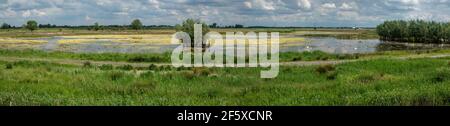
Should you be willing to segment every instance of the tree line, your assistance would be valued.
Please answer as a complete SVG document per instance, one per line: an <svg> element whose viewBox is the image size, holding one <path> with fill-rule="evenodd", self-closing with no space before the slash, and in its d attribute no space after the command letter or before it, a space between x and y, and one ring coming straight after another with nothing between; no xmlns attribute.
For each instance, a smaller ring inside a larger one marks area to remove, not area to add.
<svg viewBox="0 0 450 126"><path fill-rule="evenodd" d="M438 22L434 21L416 20L411 20L407 21L403 20L395 20L391 21L386 21L375 28L381 40L392 41L406 42L423 43L450 43L450 22Z"/></svg>
<svg viewBox="0 0 450 126"><path fill-rule="evenodd" d="M3 23L0 27L0 29L10 29L23 28L27 29L31 31L35 30L39 28L67 28L80 29L84 29L96 31L101 30L124 30L131 29L138 30L142 29L159 28L175 28L175 26L171 25L143 25L141 21L138 19L136 19L132 21L130 25L101 25L100 23L96 22L92 25L71 26L67 25L63 25L61 26L53 24L38 24L36 21L32 20L27 21L25 24L20 27L13 26L9 24L5 23ZM228 25L222 26L218 25L217 23L214 23L210 25L207 25L211 28L245 28L245 26L240 24L231 25L227 26Z"/></svg>
<svg viewBox="0 0 450 126"><path fill-rule="evenodd" d="M139 19L135 19L129 24L131 25L102 25L97 22L92 25L86 26L72 26L66 25L60 26L53 24L39 24L34 20L30 20L26 22L26 23L19 27L13 26L9 24L5 23L1 23L0 29L12 29L23 28L32 31L36 30L39 28L65 28L82 29L95 30L93 31L104 30L124 30L131 29L136 30L152 28L173 28L173 26L167 25L150 25L146 26L142 24L142 23Z"/></svg>

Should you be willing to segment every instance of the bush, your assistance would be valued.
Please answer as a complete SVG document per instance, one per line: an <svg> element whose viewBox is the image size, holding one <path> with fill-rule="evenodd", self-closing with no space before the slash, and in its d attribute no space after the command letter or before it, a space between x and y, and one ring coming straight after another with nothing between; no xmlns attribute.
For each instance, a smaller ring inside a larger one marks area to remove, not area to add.
<svg viewBox="0 0 450 126"><path fill-rule="evenodd" d="M6 69L13 69L13 64L9 63L7 64L6 65Z"/></svg>
<svg viewBox="0 0 450 126"><path fill-rule="evenodd" d="M181 66L177 68L176 67L177 71L185 70L185 67L183 66Z"/></svg>
<svg viewBox="0 0 450 126"><path fill-rule="evenodd" d="M323 65L316 68L316 72L321 73L319 74L324 74L330 72L330 71L334 71L336 69L334 65L330 64L326 64L328 65Z"/></svg>
<svg viewBox="0 0 450 126"><path fill-rule="evenodd" d="M336 79L338 74L337 73L336 71L333 71L328 73L327 74L326 76L327 80L335 80Z"/></svg>
<svg viewBox="0 0 450 126"><path fill-rule="evenodd" d="M103 64L105 65L101 65L99 68L99 69L104 70L113 70L114 69L113 65L109 64Z"/></svg>
<svg viewBox="0 0 450 126"><path fill-rule="evenodd" d="M146 57L138 56L136 57L131 58L127 61L132 62L163 62L166 60L162 57L158 56Z"/></svg>
<svg viewBox="0 0 450 126"><path fill-rule="evenodd" d="M181 73L183 77L190 80L194 78L195 76L194 72L190 71L182 71Z"/></svg>
<svg viewBox="0 0 450 126"><path fill-rule="evenodd" d="M134 67L128 64L126 65L125 65L118 67L119 69L124 70L133 70L134 68Z"/></svg>
<svg viewBox="0 0 450 126"><path fill-rule="evenodd" d="M125 74L121 72L111 72L113 73L109 73L111 74L109 75L111 80L114 81L116 81L124 77Z"/></svg>
<svg viewBox="0 0 450 126"><path fill-rule="evenodd" d="M445 81L448 81L450 78L450 73L449 75L448 71L444 71L446 70L443 71L439 71L435 74L432 76L431 81L434 83L441 83Z"/></svg>
<svg viewBox="0 0 450 126"><path fill-rule="evenodd" d="M156 65L152 64L147 68L150 70L157 70L158 68Z"/></svg>
<svg viewBox="0 0 450 126"><path fill-rule="evenodd" d="M195 75L200 76L207 76L211 74L212 72L207 68L194 68L193 71Z"/></svg>
<svg viewBox="0 0 450 126"><path fill-rule="evenodd" d="M156 88L156 83L152 81L144 81L140 80L142 81L135 81L131 86L131 87L133 91L133 92L137 92L141 94L152 91L153 90Z"/></svg>
<svg viewBox="0 0 450 126"><path fill-rule="evenodd" d="M362 83L370 83L377 80L381 80L384 76L384 74L382 73L378 74L363 74L356 77L356 81Z"/></svg>
<svg viewBox="0 0 450 126"><path fill-rule="evenodd" d="M91 62L88 61L83 63L83 67L88 67L86 68L91 67L92 67L92 66Z"/></svg>

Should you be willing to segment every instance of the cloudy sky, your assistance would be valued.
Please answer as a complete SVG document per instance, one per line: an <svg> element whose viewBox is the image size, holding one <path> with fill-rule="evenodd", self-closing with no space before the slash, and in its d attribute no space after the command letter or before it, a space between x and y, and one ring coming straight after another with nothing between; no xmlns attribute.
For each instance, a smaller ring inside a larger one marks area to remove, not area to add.
<svg viewBox="0 0 450 126"><path fill-rule="evenodd" d="M0 0L0 23L4 22L15 25L21 25L27 20L33 19L43 24L49 23L60 25L90 25L96 22L103 24L119 24L117 25L129 24L132 19L140 19L146 25L173 25L187 18L195 18L200 19L208 23L216 22L221 25L242 24L249 26L374 26L384 20L401 19L422 19L442 21L450 21L450 0Z"/></svg>

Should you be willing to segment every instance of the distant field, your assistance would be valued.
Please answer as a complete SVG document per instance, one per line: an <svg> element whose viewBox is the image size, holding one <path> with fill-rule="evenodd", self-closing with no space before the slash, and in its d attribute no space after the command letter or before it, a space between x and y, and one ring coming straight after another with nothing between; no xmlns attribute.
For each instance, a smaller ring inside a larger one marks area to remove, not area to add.
<svg viewBox="0 0 450 126"><path fill-rule="evenodd" d="M176 32L175 29L166 28L162 29L131 30L107 30L93 31L82 29L74 29L60 28L62 29L54 28L49 28L45 29L40 29L33 32L23 29L0 29L0 37L11 37L15 38L30 37L42 37L61 36L84 35L125 35L148 34L152 34L156 35L163 34L170 35ZM221 28L219 29L211 29L211 31L215 31L224 34L227 32L242 32L246 33L251 31L256 32L280 32L281 35L297 35L312 36L333 37L354 39L358 38L361 39L374 38L378 38L374 29L320 29L298 28Z"/></svg>

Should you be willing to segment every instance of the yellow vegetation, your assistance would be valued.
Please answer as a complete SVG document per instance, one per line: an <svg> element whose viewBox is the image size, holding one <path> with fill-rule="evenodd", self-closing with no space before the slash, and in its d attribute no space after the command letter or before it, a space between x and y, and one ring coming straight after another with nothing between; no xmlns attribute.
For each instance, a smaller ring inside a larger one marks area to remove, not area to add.
<svg viewBox="0 0 450 126"><path fill-rule="evenodd" d="M171 40L171 36L169 35L83 35L79 36L64 36L62 37L67 39L60 40L59 43L74 43L72 44L81 43L85 43L99 41L123 42L128 43L142 43L163 44L170 44ZM305 40L305 38L295 37L296 38L285 37L281 37L280 40L280 44L293 43L303 43ZM251 45L255 45L257 43L248 43ZM267 42L270 42L270 38L269 41ZM248 41L247 38L246 41Z"/></svg>
<svg viewBox="0 0 450 126"><path fill-rule="evenodd" d="M30 40L22 39L6 38L0 38L0 43L29 43L38 44L47 43L47 41L43 40Z"/></svg>

